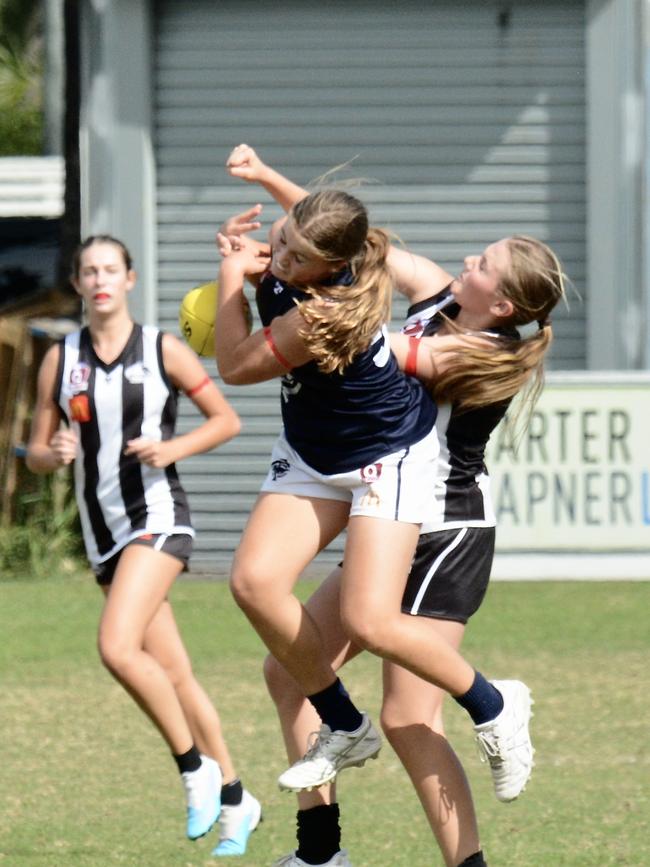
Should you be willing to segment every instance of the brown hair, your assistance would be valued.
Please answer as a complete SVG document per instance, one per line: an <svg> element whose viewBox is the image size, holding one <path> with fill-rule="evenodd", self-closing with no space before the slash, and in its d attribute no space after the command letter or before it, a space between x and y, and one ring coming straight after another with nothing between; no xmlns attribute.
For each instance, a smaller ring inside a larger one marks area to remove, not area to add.
<svg viewBox="0 0 650 867"><path fill-rule="evenodd" d="M471 340L460 350L449 351L454 363L432 384L432 394L437 401L453 402L466 409L510 399L526 385L525 399L531 409L543 388L544 374L544 359L553 339L549 314L565 292L565 276L557 256L547 245L531 237L518 235L507 239L511 258L511 267L503 277L499 288L503 295L513 303L514 312L502 325L521 326L536 322L538 327L532 335L520 339L497 336L493 338L494 347L481 347ZM449 330L457 334L463 333L452 321L448 320ZM483 331L480 336L484 340L487 336Z"/></svg>
<svg viewBox="0 0 650 867"><path fill-rule="evenodd" d="M115 246L120 250L127 272L133 269L133 263L131 255L125 244L121 241L108 234L101 234L97 235L88 236L76 249L73 255L71 273L73 280L78 278L81 265L81 260L83 252L95 244L110 244Z"/></svg>
<svg viewBox="0 0 650 867"><path fill-rule="evenodd" d="M350 285L309 286L304 288L314 299L298 304L307 326L301 333L321 370L326 373L342 372L359 353L367 349L377 332L390 318L392 279L385 262L391 241L388 234L382 230L369 227L367 209L358 199L342 191L327 188L311 194L294 205L288 216L301 238L320 257L329 263L344 262L349 264L353 279Z"/></svg>

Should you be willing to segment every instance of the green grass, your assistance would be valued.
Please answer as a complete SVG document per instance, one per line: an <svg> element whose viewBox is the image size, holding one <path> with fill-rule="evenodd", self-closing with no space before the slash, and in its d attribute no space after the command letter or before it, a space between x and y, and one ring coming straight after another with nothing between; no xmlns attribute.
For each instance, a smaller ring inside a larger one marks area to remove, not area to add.
<svg viewBox="0 0 650 867"><path fill-rule="evenodd" d="M535 775L521 799L507 806L494 801L487 769L477 761L468 718L450 701L447 713L449 734L466 767L474 791L483 842L491 867L608 867L646 867L650 862L650 799L648 669L650 642L650 583L495 583L467 635L466 657L488 676L518 676L530 683L536 702L532 731L537 750ZM216 834L193 844L184 839L183 795L174 767L157 733L99 664L94 646L100 596L89 577L58 580L1 583L0 587L0 658L2 757L0 764L0 866L5 867L108 867L112 865L201 867L218 862L209 856ZM221 583L182 581L173 590L173 603L200 678L217 704L239 772L263 802L265 819L243 859L218 859L242 867L267 864L294 847L294 799L277 791L275 778L285 765L276 718L259 673L264 650ZM416 799L391 749L385 746L379 760L343 774L339 790L346 844L355 867L417 867L442 863ZM368 656L352 663L344 680L353 695L377 717L380 687L378 661ZM304 581L299 591L306 594L313 585Z"/></svg>

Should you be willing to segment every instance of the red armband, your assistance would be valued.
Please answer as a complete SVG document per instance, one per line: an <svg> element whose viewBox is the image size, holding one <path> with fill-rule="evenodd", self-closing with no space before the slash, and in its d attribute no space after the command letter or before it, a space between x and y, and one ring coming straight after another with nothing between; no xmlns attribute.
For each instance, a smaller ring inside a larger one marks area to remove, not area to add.
<svg viewBox="0 0 650 867"><path fill-rule="evenodd" d="M416 376L417 372L417 355L420 342L419 338L412 336L409 339L409 347L404 370L405 373L412 376Z"/></svg>
<svg viewBox="0 0 650 867"><path fill-rule="evenodd" d="M277 347L272 335L270 326L263 327L263 333L267 343L274 356L280 363L284 367L289 371L293 369L293 365L284 357Z"/></svg>
<svg viewBox="0 0 650 867"><path fill-rule="evenodd" d="M191 398L208 384L211 382L210 378L207 374L204 379L200 381L197 385L190 389L185 392L187 396Z"/></svg>

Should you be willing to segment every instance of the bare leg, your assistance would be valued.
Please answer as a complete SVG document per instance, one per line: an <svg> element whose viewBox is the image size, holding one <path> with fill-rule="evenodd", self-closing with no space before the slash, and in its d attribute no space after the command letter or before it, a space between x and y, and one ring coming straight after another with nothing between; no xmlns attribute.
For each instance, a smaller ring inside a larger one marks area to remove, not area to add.
<svg viewBox="0 0 650 867"><path fill-rule="evenodd" d="M444 638L431 630L423 618L401 614L401 601L419 531L416 525L359 516L354 516L349 522L341 585L341 614L344 627L355 644L403 667L456 696L466 693L473 684L475 671Z"/></svg>
<svg viewBox="0 0 650 867"><path fill-rule="evenodd" d="M123 550L111 587L106 591L106 599L99 627L98 645L102 662L129 693L157 727L173 753L179 755L188 751L193 745L192 735L173 685L161 664L144 646L147 630L159 611L173 582L182 568L180 561L165 553L140 545L130 545Z"/></svg>
<svg viewBox="0 0 650 867"><path fill-rule="evenodd" d="M382 725L389 740L410 776L442 853L447 867L454 867L480 849L476 819L471 794L462 766L444 735L442 712L444 692L391 663L384 663L384 704L382 710ZM303 696L297 683L275 659L268 657L265 663L265 678L279 716L289 761L293 762L305 753L310 733L319 729L320 721L312 706ZM333 669L337 670L360 651L350 642L342 628L339 616L339 586L341 570L336 568L317 589L305 605L324 637L325 651ZM298 808L302 810L336 802L335 784L298 793ZM457 649L464 633L463 624L423 619L427 627Z"/></svg>
<svg viewBox="0 0 650 867"><path fill-rule="evenodd" d="M303 695L312 695L334 683L335 675L330 665L325 661L321 633L307 610L293 593L293 588L301 572L313 559L347 525L349 505L340 501L271 494L262 494L257 500L236 553L232 571L231 586L236 600L272 654L300 684Z"/></svg>
<svg viewBox="0 0 650 867"><path fill-rule="evenodd" d="M145 632L144 649L154 657L163 669L174 689L195 744L200 752L215 759L220 766L225 784L231 782L237 777L223 736L220 716L192 671L191 662L178 629L170 602L164 601Z"/></svg>
<svg viewBox="0 0 650 867"><path fill-rule="evenodd" d="M310 702L306 700L298 683L274 657L270 656L265 661L264 672L269 692L276 705L289 762L293 763L303 756L306 750L310 734L319 730L321 721ZM342 627L339 614L339 592L340 570L336 569L323 581L305 604L322 636L325 655L334 672L357 654L358 650L352 646ZM297 794L299 809L305 810L315 806L332 803L335 799L335 784L306 791Z"/></svg>
<svg viewBox="0 0 650 867"><path fill-rule="evenodd" d="M442 715L444 692L393 663L384 662L384 697L381 722L384 732L411 779L442 853L447 867L455 867L480 849L477 823L470 788L460 762L445 736ZM422 623L457 650L460 645L464 631L462 623L422 618Z"/></svg>

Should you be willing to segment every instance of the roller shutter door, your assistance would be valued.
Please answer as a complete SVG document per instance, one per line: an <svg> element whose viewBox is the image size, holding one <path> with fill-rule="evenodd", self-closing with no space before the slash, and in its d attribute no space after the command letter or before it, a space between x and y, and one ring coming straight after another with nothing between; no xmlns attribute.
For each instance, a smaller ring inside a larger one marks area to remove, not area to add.
<svg viewBox="0 0 650 867"><path fill-rule="evenodd" d="M365 179L357 194L368 203L374 223L392 228L411 249L431 257L455 274L464 256L509 233L524 232L544 239L556 248L577 291L556 317L553 369L582 369L585 365L585 112L584 3L402 2L398 5L365 2L230 2L166 0L156 3L155 133L158 194L159 322L176 331L178 301L189 287L213 278L218 267L213 238L223 218L259 200L264 203L267 223L280 213L263 192L227 177L223 164L230 147L244 140L254 145L268 162L304 185L333 167L349 163L337 177ZM267 467L269 451L279 427L278 382L224 390L243 417L244 429L236 440L212 454L188 460L182 469L198 532L194 567L229 560ZM191 423L193 408L184 404L181 426ZM405 307L397 302L393 317L398 321ZM335 544L329 557L336 558L341 546Z"/></svg>

